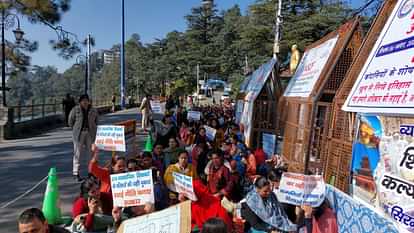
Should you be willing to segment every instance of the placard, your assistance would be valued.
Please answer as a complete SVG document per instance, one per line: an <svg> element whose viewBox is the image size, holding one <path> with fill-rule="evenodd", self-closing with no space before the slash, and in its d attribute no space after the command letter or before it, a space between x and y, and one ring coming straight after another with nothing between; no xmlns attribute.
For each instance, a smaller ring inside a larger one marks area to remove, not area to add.
<svg viewBox="0 0 414 233"><path fill-rule="evenodd" d="M190 122L191 120L194 121L200 121L201 119L201 112L197 111L188 111L187 114L187 118Z"/></svg>
<svg viewBox="0 0 414 233"><path fill-rule="evenodd" d="M161 103L160 101L156 100L152 100L150 101L152 112L158 114L164 114L165 112L165 103Z"/></svg>
<svg viewBox="0 0 414 233"><path fill-rule="evenodd" d="M208 140L213 141L215 140L216 131L217 130L213 128L208 126L204 126L204 127L206 131L206 136Z"/></svg>
<svg viewBox="0 0 414 233"><path fill-rule="evenodd" d="M262 144L263 150L269 159L273 154L274 156L276 145L276 135L272 134L263 133L262 136Z"/></svg>
<svg viewBox="0 0 414 233"><path fill-rule="evenodd" d="M193 201L197 201L197 198L194 192L193 186L193 182L192 177L184 175L184 174L173 172L174 182L175 187L178 194L179 193L184 195L188 198Z"/></svg>
<svg viewBox="0 0 414 233"><path fill-rule="evenodd" d="M119 207L125 207L143 205L147 203L154 203L154 195L152 171L151 169L147 170L118 174L114 174L110 176L111 180L112 193L113 197L113 205Z"/></svg>
<svg viewBox="0 0 414 233"><path fill-rule="evenodd" d="M388 19L379 36L346 101L343 107L344 111L371 113L410 114L414 114L414 66L413 62L414 34L414 3L410 0L399 0Z"/></svg>
<svg viewBox="0 0 414 233"><path fill-rule="evenodd" d="M191 232L191 201L186 201L175 206L156 212L142 216L130 219L123 221L121 225L117 231L117 233L172 233L187 232Z"/></svg>
<svg viewBox="0 0 414 233"><path fill-rule="evenodd" d="M318 175L307 175L295 173L289 173L285 172L282 176L280 183L279 189L276 194L280 202L299 206L304 205L309 205L313 207L317 207L321 205L325 198L325 183L323 177Z"/></svg>
<svg viewBox="0 0 414 233"><path fill-rule="evenodd" d="M284 94L285 97L309 97L327 62L335 46L339 36L335 36L337 37L328 40L316 47L312 48L304 53L303 57L299 65Z"/></svg>
<svg viewBox="0 0 414 233"><path fill-rule="evenodd" d="M97 128L97 132L96 136L95 143L98 149L108 151L115 151L126 152L126 146L125 139L124 126L106 125L99 125Z"/></svg>

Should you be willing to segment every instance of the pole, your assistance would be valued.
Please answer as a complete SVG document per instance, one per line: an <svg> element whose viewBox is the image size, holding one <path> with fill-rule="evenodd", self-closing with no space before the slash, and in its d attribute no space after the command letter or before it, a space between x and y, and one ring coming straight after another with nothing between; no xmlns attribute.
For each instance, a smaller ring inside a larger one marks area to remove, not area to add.
<svg viewBox="0 0 414 233"><path fill-rule="evenodd" d="M90 65L91 58L90 60L91 52L91 36L92 35L88 34L87 41L87 54L86 58L87 62L86 64L87 64L86 70L87 68L87 82L88 84L87 89L87 93L91 99L92 92L91 94L91 76L90 78L91 72L91 63Z"/></svg>
<svg viewBox="0 0 414 233"><path fill-rule="evenodd" d="M1 64L2 70L2 95L3 93L2 100L3 100L2 103L5 108L7 106L6 101L6 74L5 69L6 63L5 58L6 60L5 51L5 11L3 8L2 13L1 29L2 31L2 66Z"/></svg>
<svg viewBox="0 0 414 233"><path fill-rule="evenodd" d="M200 66L201 65L197 64L197 75L196 73L197 77L197 88L196 92L197 91L196 95L197 105L199 102L198 103L199 99L199 97L198 99L199 93L199 78L200 80L199 74L200 70Z"/></svg>
<svg viewBox="0 0 414 233"><path fill-rule="evenodd" d="M121 95L121 109L124 109L125 107L125 56L124 52L125 46L125 10L124 1L126 0L122 0L122 35L121 54L121 85L120 89Z"/></svg>
<svg viewBox="0 0 414 233"><path fill-rule="evenodd" d="M84 86L85 84L84 89L84 94L88 94L88 85L89 87L88 78L89 74L88 73L88 60L87 58L88 56L86 51L85 60L85 75Z"/></svg>
<svg viewBox="0 0 414 233"><path fill-rule="evenodd" d="M277 9L276 14L276 18L275 35L273 53L273 58L277 59L277 54L279 53L280 49L280 29L282 21L281 8L282 10L282 0L278 0L278 2L276 6Z"/></svg>

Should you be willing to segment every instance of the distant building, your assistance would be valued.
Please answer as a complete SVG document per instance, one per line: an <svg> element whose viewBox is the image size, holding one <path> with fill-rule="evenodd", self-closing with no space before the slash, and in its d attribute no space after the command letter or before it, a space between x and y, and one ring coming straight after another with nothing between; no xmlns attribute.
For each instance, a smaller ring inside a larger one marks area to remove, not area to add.
<svg viewBox="0 0 414 233"><path fill-rule="evenodd" d="M119 61L120 55L120 51L118 50L105 50L103 53L103 63L106 64L111 64L115 62Z"/></svg>
<svg viewBox="0 0 414 233"><path fill-rule="evenodd" d="M101 51L93 52L90 56L91 67L92 71L98 71L102 70L104 63L104 52L102 49Z"/></svg>

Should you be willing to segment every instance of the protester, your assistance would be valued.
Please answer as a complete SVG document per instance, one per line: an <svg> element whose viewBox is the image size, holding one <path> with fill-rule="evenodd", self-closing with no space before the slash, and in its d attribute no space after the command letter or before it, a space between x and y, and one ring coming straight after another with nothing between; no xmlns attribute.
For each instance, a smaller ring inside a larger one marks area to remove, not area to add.
<svg viewBox="0 0 414 233"><path fill-rule="evenodd" d="M232 190L234 184L231 181L230 170L224 164L223 158L221 152L217 151L211 152L211 159L212 163L209 169L208 178L208 186L210 193L219 197L228 196Z"/></svg>
<svg viewBox="0 0 414 233"><path fill-rule="evenodd" d="M169 139L171 138L175 138L178 136L178 132L176 127L173 123L172 121L171 114L167 113L164 117L162 121L163 122L158 121L154 121L153 128L156 140L155 139L155 144L161 144L166 149L169 145Z"/></svg>
<svg viewBox="0 0 414 233"><path fill-rule="evenodd" d="M231 219L225 209L221 205L220 199L210 193L207 186L203 183L202 179L197 179L193 181L193 185L194 191L198 201L191 202L191 217L192 229L196 228L201 229L203 225L208 219L212 218L216 218L216 217L221 219L225 222L227 226L228 232L231 232L232 228L232 223Z"/></svg>
<svg viewBox="0 0 414 233"><path fill-rule="evenodd" d="M183 120L181 124L181 127L179 131L179 134L181 142L185 145L183 146L188 146L191 144L187 144L190 134L190 128L188 126L188 122L187 120Z"/></svg>
<svg viewBox="0 0 414 233"><path fill-rule="evenodd" d="M73 157L73 176L79 181L83 180L80 176L80 159L83 154L81 149L86 148L87 152L90 154L91 145L95 140L97 129L98 118L98 114L97 110L92 107L89 100L89 96L85 94L79 98L79 105L73 108L70 113L69 118L69 125L73 131L74 156Z"/></svg>
<svg viewBox="0 0 414 233"><path fill-rule="evenodd" d="M151 111L152 111L150 102L151 100L151 96L149 95L145 95L147 96L143 99L139 109L141 110L142 117L141 126L144 131L146 131L149 127L149 122Z"/></svg>
<svg viewBox="0 0 414 233"><path fill-rule="evenodd" d="M84 180L81 185L79 197L75 201L73 205L72 212L72 216L74 219L74 225L76 225L76 229L85 228L89 232L105 230L108 225L113 221L111 217L109 218L106 216L111 216L113 207L112 200L112 195L108 193L100 192L100 188L98 183L95 179L91 177Z"/></svg>
<svg viewBox="0 0 414 233"><path fill-rule="evenodd" d="M169 166L168 167L165 173L164 178L164 182L165 184L172 193L169 194L171 200L176 201L178 197L178 196L173 193L177 192L174 182L174 178L173 173L179 173L192 177L193 175L193 170L192 165L188 163L188 154L185 150L181 150L180 152L179 150L178 162Z"/></svg>
<svg viewBox="0 0 414 233"><path fill-rule="evenodd" d="M218 218L210 218L212 219L208 219L203 225L201 233L227 233L227 227L223 220L222 220Z"/></svg>
<svg viewBox="0 0 414 233"><path fill-rule="evenodd" d="M161 174L162 177L163 175L165 170L164 167L164 158L165 156L163 150L163 146L160 144L155 144L153 148L153 159L154 165Z"/></svg>
<svg viewBox="0 0 414 233"><path fill-rule="evenodd" d="M132 159L128 159L127 164L127 168L128 172L131 172L140 170L138 165L138 161L136 159L130 158Z"/></svg>
<svg viewBox="0 0 414 233"><path fill-rule="evenodd" d="M112 107L111 110L113 112L115 112L116 108L116 94L114 93L111 98Z"/></svg>
<svg viewBox="0 0 414 233"><path fill-rule="evenodd" d="M178 161L178 155L179 153L182 149L179 148L179 143L177 139L173 137L172 136L169 140L169 146L164 151L164 167L168 167L169 165L174 164Z"/></svg>
<svg viewBox="0 0 414 233"><path fill-rule="evenodd" d="M89 163L89 172L99 180L101 184L101 188L100 191L106 193L111 193L110 175L113 174L117 174L122 173L126 171L126 158L122 156L114 156L111 161L111 167L107 168L99 166L98 161L98 154L99 152L97 147L93 144L92 149L92 158Z"/></svg>
<svg viewBox="0 0 414 233"><path fill-rule="evenodd" d="M260 176L255 182L255 189L248 193L246 197L246 202L242 204L242 215L246 222L246 226L250 233L265 233L273 231L292 232L297 231L297 226L290 221L286 215L283 209L277 199L275 194L272 191L270 183L266 178Z"/></svg>
<svg viewBox="0 0 414 233"><path fill-rule="evenodd" d="M65 229L57 226L49 225L44 215L40 209L34 208L29 208L31 209L27 209L21 213L18 219L18 225L19 233L68 233L70 232Z"/></svg>
<svg viewBox="0 0 414 233"><path fill-rule="evenodd" d="M62 103L64 111L65 117L65 125L68 126L70 125L68 123L69 119L69 115L71 111L76 105L74 98L68 93L65 99L63 99Z"/></svg>

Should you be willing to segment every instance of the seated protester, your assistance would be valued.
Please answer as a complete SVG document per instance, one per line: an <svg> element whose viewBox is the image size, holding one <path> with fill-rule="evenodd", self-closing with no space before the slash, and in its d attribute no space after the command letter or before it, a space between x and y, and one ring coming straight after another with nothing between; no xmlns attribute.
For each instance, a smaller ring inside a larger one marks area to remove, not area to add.
<svg viewBox="0 0 414 233"><path fill-rule="evenodd" d="M304 222L306 226L304 232L307 233L338 233L338 227L335 213L333 211L329 206L329 202L326 200L318 207L313 209L309 206L301 206L304 211L305 222Z"/></svg>
<svg viewBox="0 0 414 233"><path fill-rule="evenodd" d="M175 164L170 165L167 169L164 175L164 183L168 188L171 191L169 196L171 201L171 204L176 204L178 199L178 197L175 192L177 192L175 187L173 174L174 172L183 174L188 176L193 177L193 170L192 165L188 163L188 154L185 150L181 150L179 153L178 162Z"/></svg>
<svg viewBox="0 0 414 233"><path fill-rule="evenodd" d="M220 151L213 151L211 154L211 160L212 162L208 174L208 186L210 193L221 198L225 196L230 199L230 195L233 190L234 185L231 181L230 169L225 166L222 155Z"/></svg>
<svg viewBox="0 0 414 233"><path fill-rule="evenodd" d="M164 184L163 179L163 177L159 171L154 168L153 167L152 172L154 187L154 196L155 202L154 207L156 212L157 211L162 210L168 207L168 190Z"/></svg>
<svg viewBox="0 0 414 233"><path fill-rule="evenodd" d="M192 149L191 156L191 161L193 169L193 173L195 177L198 177L199 175L204 173L204 169L205 169L208 162L208 147L206 143L207 142L200 142Z"/></svg>
<svg viewBox="0 0 414 233"><path fill-rule="evenodd" d="M189 128L189 133L187 137L187 140L185 142L186 145L190 146L194 144L195 142L196 135L196 131L194 127L195 126L193 126Z"/></svg>
<svg viewBox="0 0 414 233"><path fill-rule="evenodd" d="M160 144L165 148L167 148L169 144L169 139L172 138L176 138L178 135L177 129L172 120L171 115L172 114L166 114L163 119L162 122L158 121L153 121L152 127L152 132L154 132L156 140L155 139L155 144Z"/></svg>
<svg viewBox="0 0 414 233"><path fill-rule="evenodd" d="M149 152L144 152L143 155L142 161L140 165L141 170L147 170L152 168L155 167L153 161L153 157L151 153Z"/></svg>
<svg viewBox="0 0 414 233"><path fill-rule="evenodd" d="M246 177L250 179L251 182L253 182L257 176L256 169L257 169L257 165L255 157L253 152L249 151L247 151L247 156L245 156L243 161L246 165Z"/></svg>
<svg viewBox="0 0 414 233"><path fill-rule="evenodd" d="M213 148L217 150L218 148L219 150L221 146L224 141L224 130L221 128L219 123L217 119L215 117L211 122L211 127L215 129L216 129L216 131Z"/></svg>
<svg viewBox="0 0 414 233"><path fill-rule="evenodd" d="M139 170L138 161L135 159L128 159L127 164L127 171L130 172L137 171Z"/></svg>
<svg viewBox="0 0 414 233"><path fill-rule="evenodd" d="M273 168L268 174L267 176L269 181L271 185L271 188L275 194L277 192L279 188L280 182L283 172L285 172L283 169L279 168ZM297 206L285 203L280 203L280 204L291 222L297 222L296 207Z"/></svg>
<svg viewBox="0 0 414 233"><path fill-rule="evenodd" d="M179 132L180 139L185 146L188 146L187 142L190 135L190 129L188 125L188 121L187 120L183 120L181 124L181 126Z"/></svg>
<svg viewBox="0 0 414 233"><path fill-rule="evenodd" d="M29 208L31 209L27 209L21 213L18 219L18 225L19 233L68 233L70 232L65 229L57 226L49 225L44 215L40 209L34 208Z"/></svg>
<svg viewBox="0 0 414 233"><path fill-rule="evenodd" d="M104 216L111 216L112 210L112 194L104 192L100 192L100 188L96 180L92 178L88 178L81 184L81 188L80 195L75 201L72 208L72 216L75 220L74 219L74 223L79 225L86 229L87 232L96 231L100 231L105 230L108 225L105 221L106 217ZM111 217L110 219L111 223L113 221Z"/></svg>
<svg viewBox="0 0 414 233"><path fill-rule="evenodd" d="M222 220L218 218L211 218L207 220L203 225L201 233L227 233L227 227L226 223Z"/></svg>
<svg viewBox="0 0 414 233"><path fill-rule="evenodd" d="M254 152L254 154L257 166L257 174L262 176L266 176L267 172L266 165L266 160L267 156L266 155L261 147L258 147Z"/></svg>
<svg viewBox="0 0 414 233"><path fill-rule="evenodd" d="M170 138L169 141L169 146L164 151L164 166L166 169L169 165L177 163L178 159L178 153L183 149L180 149L178 140L175 138Z"/></svg>
<svg viewBox="0 0 414 233"><path fill-rule="evenodd" d="M195 139L195 144L206 143L207 143L206 129L204 127L200 127L198 130L198 134L197 132Z"/></svg>
<svg viewBox="0 0 414 233"><path fill-rule="evenodd" d="M102 192L111 193L110 176L112 174L117 174L125 172L126 168L126 161L125 157L121 156L116 156L112 158L111 164L111 168L107 169L109 168L100 167L98 163L98 148L93 143L92 148L92 158L89 163L89 173L90 173L98 179L101 183L101 187L100 191Z"/></svg>
<svg viewBox="0 0 414 233"><path fill-rule="evenodd" d="M162 175L166 168L163 166L164 156L165 156L163 152L163 146L160 144L155 144L153 148L153 161L155 166L161 173Z"/></svg>
<svg viewBox="0 0 414 233"><path fill-rule="evenodd" d="M266 233L274 231L279 232L297 232L297 225L292 223L288 218L273 192L272 191L270 182L265 177L260 177L255 182L255 189L248 193L242 206L241 212L242 216L246 221L246 226L249 233Z"/></svg>
<svg viewBox="0 0 414 233"><path fill-rule="evenodd" d="M222 206L219 198L211 194L205 184L205 179L195 179L193 183L194 192L197 198L197 201L191 201L191 217L192 229L199 228L197 229L202 230L203 225L208 219L213 218L219 218L226 223L228 232L231 232L232 228L232 221L230 217ZM201 177L205 178L205 176Z"/></svg>

